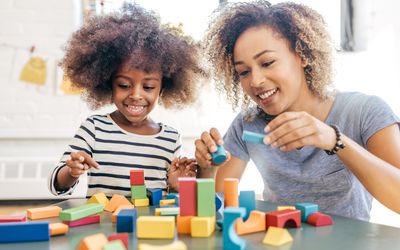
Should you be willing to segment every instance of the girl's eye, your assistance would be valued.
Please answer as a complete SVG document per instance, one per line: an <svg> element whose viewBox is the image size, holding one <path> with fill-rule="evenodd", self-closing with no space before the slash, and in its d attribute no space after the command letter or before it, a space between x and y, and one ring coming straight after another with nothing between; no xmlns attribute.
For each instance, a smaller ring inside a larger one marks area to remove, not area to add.
<svg viewBox="0 0 400 250"><path fill-rule="evenodd" d="M128 89L130 87L129 84L119 83L118 86L119 87L123 89Z"/></svg>
<svg viewBox="0 0 400 250"><path fill-rule="evenodd" d="M276 60L271 60L273 61L270 61L262 63L262 67L268 67L274 63L275 61Z"/></svg>
<svg viewBox="0 0 400 250"><path fill-rule="evenodd" d="M143 88L146 90L151 90L156 88L153 86L146 86L146 84Z"/></svg>

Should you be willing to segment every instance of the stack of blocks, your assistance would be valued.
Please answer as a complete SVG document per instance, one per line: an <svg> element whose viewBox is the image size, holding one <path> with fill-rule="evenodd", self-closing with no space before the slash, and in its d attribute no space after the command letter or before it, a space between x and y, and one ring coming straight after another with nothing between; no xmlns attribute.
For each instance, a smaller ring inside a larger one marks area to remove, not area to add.
<svg viewBox="0 0 400 250"><path fill-rule="evenodd" d="M134 205L135 206L139 207L144 206L149 206L149 200L147 197L147 193L145 184L144 179L144 170L131 170L130 173L131 196L131 200Z"/></svg>

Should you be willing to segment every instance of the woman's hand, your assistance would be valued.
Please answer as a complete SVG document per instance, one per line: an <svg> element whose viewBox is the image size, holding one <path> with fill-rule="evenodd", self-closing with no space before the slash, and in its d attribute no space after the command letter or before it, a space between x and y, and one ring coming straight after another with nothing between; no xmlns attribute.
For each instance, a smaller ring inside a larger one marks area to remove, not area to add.
<svg viewBox="0 0 400 250"><path fill-rule="evenodd" d="M283 151L289 151L307 146L314 146L326 150L330 150L336 145L336 137L335 130L331 127L318 119L305 112L286 112L279 115L275 118L265 127L265 131L267 134L264 138L264 143L269 144L273 147L278 148Z"/></svg>
<svg viewBox="0 0 400 250"><path fill-rule="evenodd" d="M171 166L168 172L168 183L170 187L174 190L178 190L178 178L181 177L195 177L196 175L198 166L195 159L190 159L186 157L182 157L184 158L176 158L172 161Z"/></svg>
<svg viewBox="0 0 400 250"><path fill-rule="evenodd" d="M99 169L100 166L99 166L97 162L92 159L86 152L82 151L77 151L79 152L72 152L70 155L70 159L66 161L66 166L68 167L68 171L70 175L74 178L79 178L79 176L83 174L90 168L94 168Z"/></svg>

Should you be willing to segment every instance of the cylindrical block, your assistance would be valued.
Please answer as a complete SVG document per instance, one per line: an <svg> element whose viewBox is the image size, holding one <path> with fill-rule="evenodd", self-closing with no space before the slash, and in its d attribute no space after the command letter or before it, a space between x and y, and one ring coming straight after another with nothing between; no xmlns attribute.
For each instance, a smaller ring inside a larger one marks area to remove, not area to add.
<svg viewBox="0 0 400 250"><path fill-rule="evenodd" d="M225 150L223 146L219 145L217 145L217 151L216 151L210 155L212 155L212 159L214 164L220 164L224 162L227 158Z"/></svg>
<svg viewBox="0 0 400 250"><path fill-rule="evenodd" d="M237 178L225 178L224 181L224 206L227 207L238 207L239 205L238 187L239 181Z"/></svg>

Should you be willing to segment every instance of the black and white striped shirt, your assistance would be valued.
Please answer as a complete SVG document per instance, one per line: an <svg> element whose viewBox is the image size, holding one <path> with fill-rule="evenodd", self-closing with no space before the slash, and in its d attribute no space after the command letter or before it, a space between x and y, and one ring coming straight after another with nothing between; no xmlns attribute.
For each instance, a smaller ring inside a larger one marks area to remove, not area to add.
<svg viewBox="0 0 400 250"><path fill-rule="evenodd" d="M131 195L130 188L130 169L143 169L145 176L145 183L148 188L163 188L165 191L167 187L167 171L173 158L179 156L181 152L181 139L179 133L174 129L160 123L161 131L153 135L140 135L131 133L126 131L121 128L111 119L110 115L94 115L87 118L82 124L58 164L49 177L49 182L50 190L54 195L69 194L73 191L73 187L66 192L60 192L56 190L54 184L56 174L61 167L63 167L71 152L84 151L90 155L100 166L99 170L91 168L87 171L88 179L88 189L87 196L101 192L110 197L114 194L121 194L129 197Z"/></svg>

